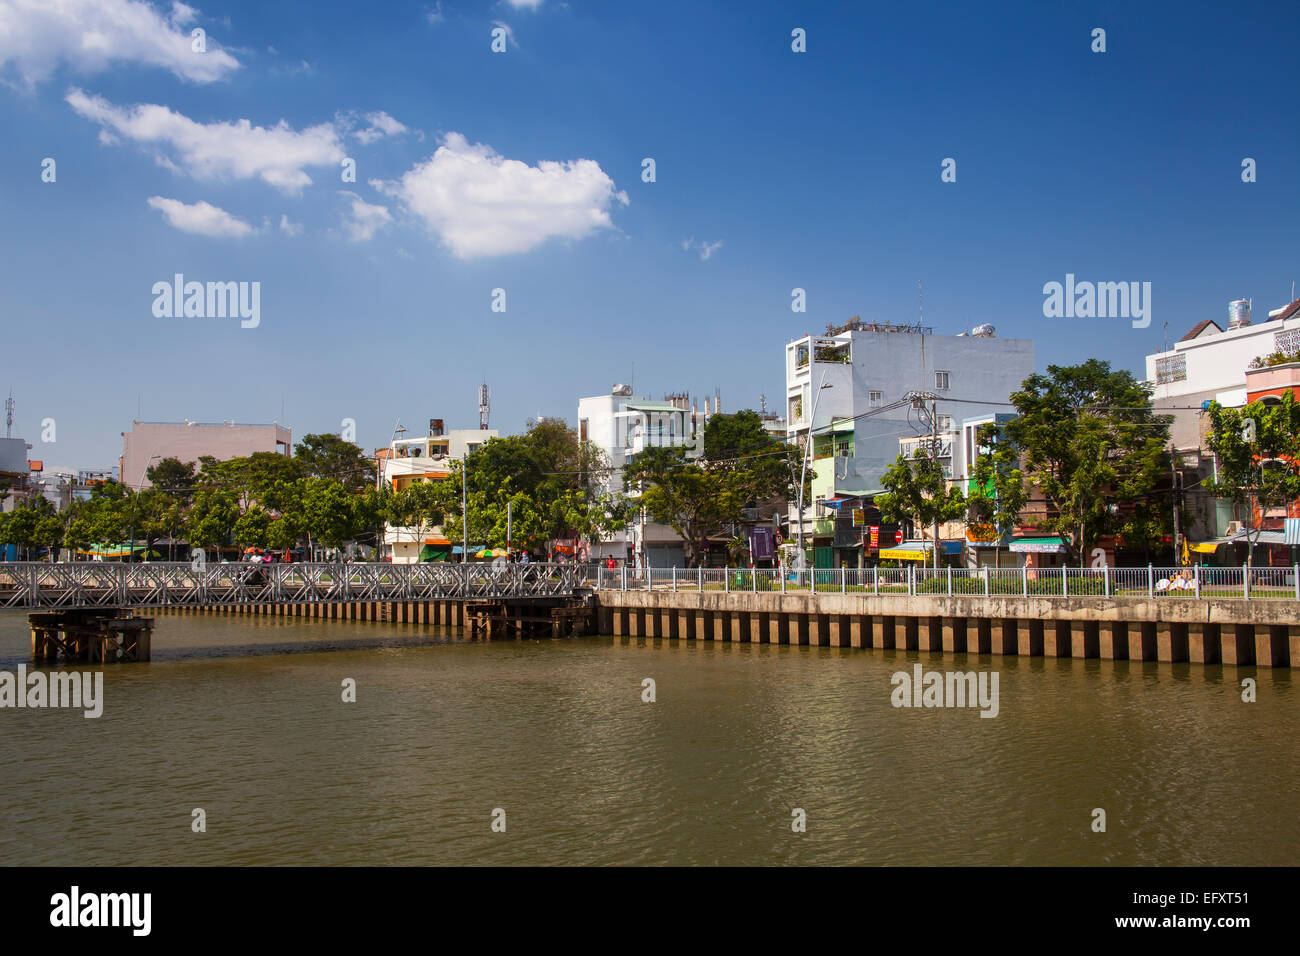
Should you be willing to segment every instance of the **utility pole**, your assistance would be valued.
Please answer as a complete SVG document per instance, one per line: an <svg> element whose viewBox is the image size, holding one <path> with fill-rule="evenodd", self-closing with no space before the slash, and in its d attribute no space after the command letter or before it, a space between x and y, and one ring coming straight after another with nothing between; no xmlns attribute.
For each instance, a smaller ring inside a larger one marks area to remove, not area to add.
<svg viewBox="0 0 1300 956"><path fill-rule="evenodd" d="M1173 537L1175 560L1181 564L1181 521L1180 517L1181 503L1181 476L1176 448L1171 443L1171 489L1173 501L1173 522L1174 532Z"/></svg>
<svg viewBox="0 0 1300 956"><path fill-rule="evenodd" d="M509 560L511 554L512 548L511 544L512 540L512 501L507 501L507 560Z"/></svg>
<svg viewBox="0 0 1300 956"><path fill-rule="evenodd" d="M463 528L462 564L467 564L468 540L467 485L466 476L467 450L462 453L462 506Z"/></svg>

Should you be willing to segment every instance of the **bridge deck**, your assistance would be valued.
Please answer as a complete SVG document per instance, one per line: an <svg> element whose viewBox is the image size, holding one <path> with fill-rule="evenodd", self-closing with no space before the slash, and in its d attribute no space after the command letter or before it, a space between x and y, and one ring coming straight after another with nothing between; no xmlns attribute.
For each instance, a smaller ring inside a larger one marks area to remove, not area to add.
<svg viewBox="0 0 1300 956"><path fill-rule="evenodd" d="M350 602L453 600L571 596L589 583L584 567L559 564L456 564L320 563L195 565L188 563L115 564L102 562L50 563L14 563L0 563L0 608L145 607L183 607Z"/></svg>

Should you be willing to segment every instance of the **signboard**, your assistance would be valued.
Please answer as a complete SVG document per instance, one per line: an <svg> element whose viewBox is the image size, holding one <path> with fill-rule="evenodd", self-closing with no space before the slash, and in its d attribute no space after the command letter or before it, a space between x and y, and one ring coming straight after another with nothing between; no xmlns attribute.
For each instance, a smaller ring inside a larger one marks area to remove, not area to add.
<svg viewBox="0 0 1300 956"><path fill-rule="evenodd" d="M904 537L903 533L901 529L900 529L895 532L895 544L898 545L903 543Z"/></svg>
<svg viewBox="0 0 1300 956"><path fill-rule="evenodd" d="M861 508L854 508L852 511L853 525L857 527L865 525L865 511Z"/></svg>
<svg viewBox="0 0 1300 956"><path fill-rule="evenodd" d="M869 547L872 549L878 549L880 545L880 526L874 525L869 527Z"/></svg>
<svg viewBox="0 0 1300 956"><path fill-rule="evenodd" d="M774 538L775 544L779 547L784 544L785 538L779 531L775 533Z"/></svg>
<svg viewBox="0 0 1300 956"><path fill-rule="evenodd" d="M774 538L772 529L766 526L756 526L751 530L750 543L751 556L754 561L769 560L774 556Z"/></svg>

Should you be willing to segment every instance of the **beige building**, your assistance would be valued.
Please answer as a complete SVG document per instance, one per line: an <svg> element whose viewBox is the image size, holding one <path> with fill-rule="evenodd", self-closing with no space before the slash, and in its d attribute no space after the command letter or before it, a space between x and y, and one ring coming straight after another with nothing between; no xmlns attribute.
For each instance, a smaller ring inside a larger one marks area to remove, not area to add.
<svg viewBox="0 0 1300 956"><path fill-rule="evenodd" d="M246 456L256 452L271 452L290 455L292 446L292 430L277 424L209 423L190 422L172 423L133 421L131 431L123 433L123 452L119 461L121 481L133 490L148 486L146 472L157 460L175 458L182 462L197 462L201 455L223 460Z"/></svg>

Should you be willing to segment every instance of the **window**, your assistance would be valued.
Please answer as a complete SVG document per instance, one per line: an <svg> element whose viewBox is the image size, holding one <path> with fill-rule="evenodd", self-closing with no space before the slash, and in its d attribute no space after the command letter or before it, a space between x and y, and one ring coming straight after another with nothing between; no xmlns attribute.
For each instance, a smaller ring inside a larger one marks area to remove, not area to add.
<svg viewBox="0 0 1300 956"><path fill-rule="evenodd" d="M1161 384L1186 380L1186 354L1176 354L1176 355L1157 357L1156 366L1156 378L1157 384Z"/></svg>
<svg viewBox="0 0 1300 956"><path fill-rule="evenodd" d="M880 390L869 390L869 404L874 407L880 406L883 402L883 392Z"/></svg>
<svg viewBox="0 0 1300 956"><path fill-rule="evenodd" d="M940 414L936 416L937 420L937 430L940 432L948 432L952 430L953 426L953 421L951 415Z"/></svg>
<svg viewBox="0 0 1300 956"><path fill-rule="evenodd" d="M949 390L949 372L942 370L935 370L935 390Z"/></svg>

